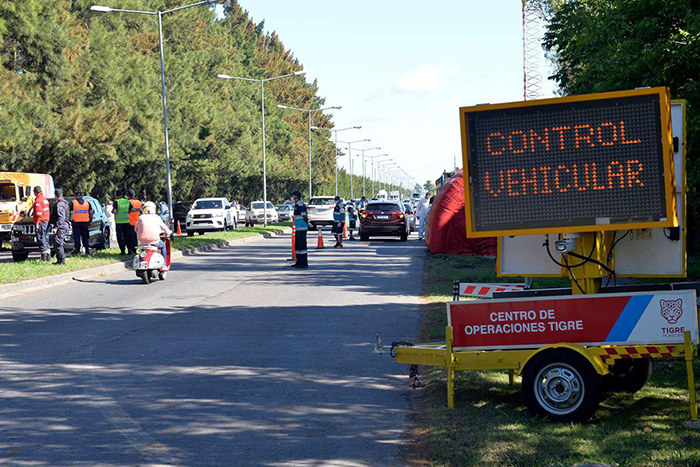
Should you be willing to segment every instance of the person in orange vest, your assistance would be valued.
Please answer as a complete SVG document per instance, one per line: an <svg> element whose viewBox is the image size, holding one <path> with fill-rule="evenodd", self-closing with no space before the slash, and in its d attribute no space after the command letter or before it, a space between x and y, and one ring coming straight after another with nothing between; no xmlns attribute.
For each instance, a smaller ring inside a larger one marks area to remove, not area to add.
<svg viewBox="0 0 700 467"><path fill-rule="evenodd" d="M42 191L41 186L35 186L33 191L35 196L33 207L33 222L35 226L36 236L37 240L41 247L41 259L46 262L50 261L51 257L49 242L48 224L50 217L49 203Z"/></svg>
<svg viewBox="0 0 700 467"><path fill-rule="evenodd" d="M93 219L93 209L89 202L83 198L83 193L80 189L75 192L75 199L70 203L69 207L71 216L74 244L74 253L79 254L81 250L81 242L84 249L84 255L89 255L89 245L90 225Z"/></svg>
<svg viewBox="0 0 700 467"><path fill-rule="evenodd" d="M135 198L135 191L132 189L128 189L127 194L130 203L129 212L129 223L130 227L126 229L127 235L127 245L129 254L134 255L136 254L136 250L138 243L135 227L141 213L142 203Z"/></svg>

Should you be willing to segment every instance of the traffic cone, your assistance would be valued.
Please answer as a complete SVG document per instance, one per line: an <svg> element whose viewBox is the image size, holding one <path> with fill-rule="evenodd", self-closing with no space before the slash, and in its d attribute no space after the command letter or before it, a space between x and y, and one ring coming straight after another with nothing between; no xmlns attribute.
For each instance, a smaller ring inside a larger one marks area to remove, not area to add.
<svg viewBox="0 0 700 467"><path fill-rule="evenodd" d="M180 236L182 235L180 223L179 221L176 221L176 235Z"/></svg>
<svg viewBox="0 0 700 467"><path fill-rule="evenodd" d="M295 226L293 223L292 230L292 241L291 243L292 247L292 251L291 260L295 260L297 259L295 249L296 243L295 236L296 228L295 230Z"/></svg>
<svg viewBox="0 0 700 467"><path fill-rule="evenodd" d="M323 238L322 229L320 226L318 229L318 236L317 249L324 249L324 243Z"/></svg>
<svg viewBox="0 0 700 467"><path fill-rule="evenodd" d="M347 212L345 218L343 225L343 239L347 239L348 237L348 228L347 230L348 219Z"/></svg>

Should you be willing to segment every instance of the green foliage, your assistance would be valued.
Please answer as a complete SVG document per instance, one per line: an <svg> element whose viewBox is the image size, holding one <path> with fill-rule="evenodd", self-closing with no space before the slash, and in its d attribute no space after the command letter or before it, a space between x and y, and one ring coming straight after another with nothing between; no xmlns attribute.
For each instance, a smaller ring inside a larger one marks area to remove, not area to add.
<svg viewBox="0 0 700 467"><path fill-rule="evenodd" d="M700 218L700 164L695 156L700 145L700 80L700 3L696 0L590 0L566 2L555 0L546 0L545 5L550 18L543 44L555 64L556 71L552 78L559 84L561 92L568 95L628 89L647 86L669 86L673 98L687 99L687 129L688 225L696 225ZM689 237L689 249L693 252L700 250L700 232L692 228Z"/></svg>
<svg viewBox="0 0 700 467"><path fill-rule="evenodd" d="M116 188L133 188L145 198L164 199L166 191L166 177L157 20L151 16L112 13L101 17L90 13L91 0L25 0L0 3L0 171L52 172L57 186L69 191L80 188L101 199L111 195ZM262 175L261 100L259 84L216 79L218 73L255 78L266 78L300 70L301 64L275 33L265 34L262 25L253 24L247 12L234 2L219 19L211 9L202 6L164 16L164 27L170 147L175 200L217 195L246 202L262 197ZM320 108L324 103L316 85L296 77L269 82L265 85L268 198L275 203L287 198L290 191L308 187L308 121L303 116L277 109L276 103L303 108ZM324 187L334 186L334 145L321 133L312 134L314 181ZM106 4L125 9L162 10L183 4L174 0L111 0ZM314 113L312 125L333 128L330 116Z"/></svg>

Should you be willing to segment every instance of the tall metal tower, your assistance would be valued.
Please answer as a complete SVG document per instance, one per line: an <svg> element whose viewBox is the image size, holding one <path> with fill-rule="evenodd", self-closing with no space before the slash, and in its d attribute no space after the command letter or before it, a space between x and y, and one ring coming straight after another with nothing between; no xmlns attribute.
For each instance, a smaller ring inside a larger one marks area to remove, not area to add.
<svg viewBox="0 0 700 467"><path fill-rule="evenodd" d="M541 70L542 60L542 26L543 14L541 2L538 0L522 0L523 36L523 93L524 100L530 100L542 97L542 74Z"/></svg>

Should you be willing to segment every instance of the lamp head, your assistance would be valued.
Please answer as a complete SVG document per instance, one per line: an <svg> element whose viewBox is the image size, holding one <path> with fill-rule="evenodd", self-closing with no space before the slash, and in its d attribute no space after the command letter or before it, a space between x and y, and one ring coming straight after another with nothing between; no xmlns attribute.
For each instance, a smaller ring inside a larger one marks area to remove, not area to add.
<svg viewBox="0 0 700 467"><path fill-rule="evenodd" d="M233 79L233 77L229 75L223 74L219 74L218 73L217 78L224 79Z"/></svg>
<svg viewBox="0 0 700 467"><path fill-rule="evenodd" d="M101 14L105 14L110 12L113 10L109 7L105 6L94 5L90 7L90 10L94 13Z"/></svg>
<svg viewBox="0 0 700 467"><path fill-rule="evenodd" d="M306 73L304 70L300 70L295 72L292 74L296 76L303 75Z"/></svg>

